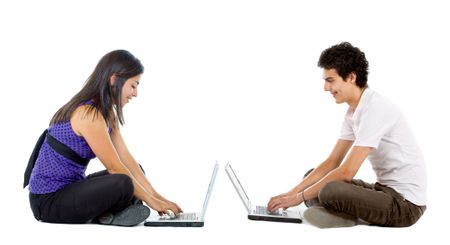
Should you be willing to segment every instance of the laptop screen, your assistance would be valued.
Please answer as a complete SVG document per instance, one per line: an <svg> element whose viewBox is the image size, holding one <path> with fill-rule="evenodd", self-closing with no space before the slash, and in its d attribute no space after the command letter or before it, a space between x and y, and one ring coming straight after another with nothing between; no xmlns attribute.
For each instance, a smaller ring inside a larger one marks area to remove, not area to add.
<svg viewBox="0 0 450 245"><path fill-rule="evenodd" d="M234 171L229 163L225 166L225 168L226 172L234 186L239 195L241 199L241 200L249 213L251 212L252 206L249 198L242 186Z"/></svg>
<svg viewBox="0 0 450 245"><path fill-rule="evenodd" d="M217 161L216 162L208 188L204 202L204 203L201 214L201 220L203 220L205 215L208 204L211 194L214 184L217 174L219 167L219 165Z"/></svg>

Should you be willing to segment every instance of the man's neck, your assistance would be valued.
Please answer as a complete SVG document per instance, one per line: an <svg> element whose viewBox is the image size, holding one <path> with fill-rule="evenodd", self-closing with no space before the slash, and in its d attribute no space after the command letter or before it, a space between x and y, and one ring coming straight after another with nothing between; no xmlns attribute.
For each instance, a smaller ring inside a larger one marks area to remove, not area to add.
<svg viewBox="0 0 450 245"><path fill-rule="evenodd" d="M362 96L362 95L367 87L361 88L357 87L359 88L355 89L354 96L353 94L352 99L347 102L347 103L352 110L355 111L359 103Z"/></svg>

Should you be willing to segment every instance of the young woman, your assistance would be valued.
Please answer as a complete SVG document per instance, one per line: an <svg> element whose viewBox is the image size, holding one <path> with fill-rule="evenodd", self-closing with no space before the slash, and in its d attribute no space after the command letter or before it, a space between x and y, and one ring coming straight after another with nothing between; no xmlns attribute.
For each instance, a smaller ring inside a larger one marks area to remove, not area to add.
<svg viewBox="0 0 450 245"><path fill-rule="evenodd" d="M136 225L144 221L148 216L150 211L140 200L161 214L171 212L177 214L183 211L177 204L166 199L155 190L145 176L140 166L129 152L120 132L119 124L123 126L124 120L122 109L132 98L137 96L137 91L140 79L144 69L140 61L127 51L123 50L116 50L105 55L99 62L82 89L67 103L58 110L53 117L42 144L39 150L37 145L35 151L39 153L29 179L30 202L31 208L36 219L46 222L59 223L76 223L97 222L103 224L126 226ZM106 170L84 177L88 161L96 157L100 159Z"/></svg>

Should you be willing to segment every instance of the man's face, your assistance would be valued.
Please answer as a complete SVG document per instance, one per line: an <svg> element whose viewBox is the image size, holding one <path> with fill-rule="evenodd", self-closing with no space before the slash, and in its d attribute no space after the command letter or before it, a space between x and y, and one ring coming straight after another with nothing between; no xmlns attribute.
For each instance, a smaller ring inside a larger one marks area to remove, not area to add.
<svg viewBox="0 0 450 245"><path fill-rule="evenodd" d="M352 78L352 76L347 76L349 77L345 80L340 76L338 74L335 69L323 69L323 79L325 80L324 89L325 91L329 91L334 98L336 103L339 104L346 102L348 102L351 98L352 85L350 81Z"/></svg>

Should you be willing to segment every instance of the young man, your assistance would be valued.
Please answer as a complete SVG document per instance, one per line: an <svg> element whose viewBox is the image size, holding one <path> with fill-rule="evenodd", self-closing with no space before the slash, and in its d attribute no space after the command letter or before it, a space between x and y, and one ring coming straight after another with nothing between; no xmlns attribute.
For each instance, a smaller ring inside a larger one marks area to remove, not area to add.
<svg viewBox="0 0 450 245"><path fill-rule="evenodd" d="M304 202L309 207L304 213L304 218L310 223L321 228L352 226L359 220L372 225L395 227L404 227L413 225L422 215L426 208L426 169L424 159L417 143L401 111L387 99L369 88L367 83L368 63L363 52L349 43L345 42L333 46L323 51L317 65L323 69L324 90L330 92L337 104L347 103L349 107L342 126L340 137L328 158L307 175L298 185L288 192L271 198L268 204L269 211L295 206ZM353 179L366 157L370 161L378 181L373 185L360 180Z"/></svg>

